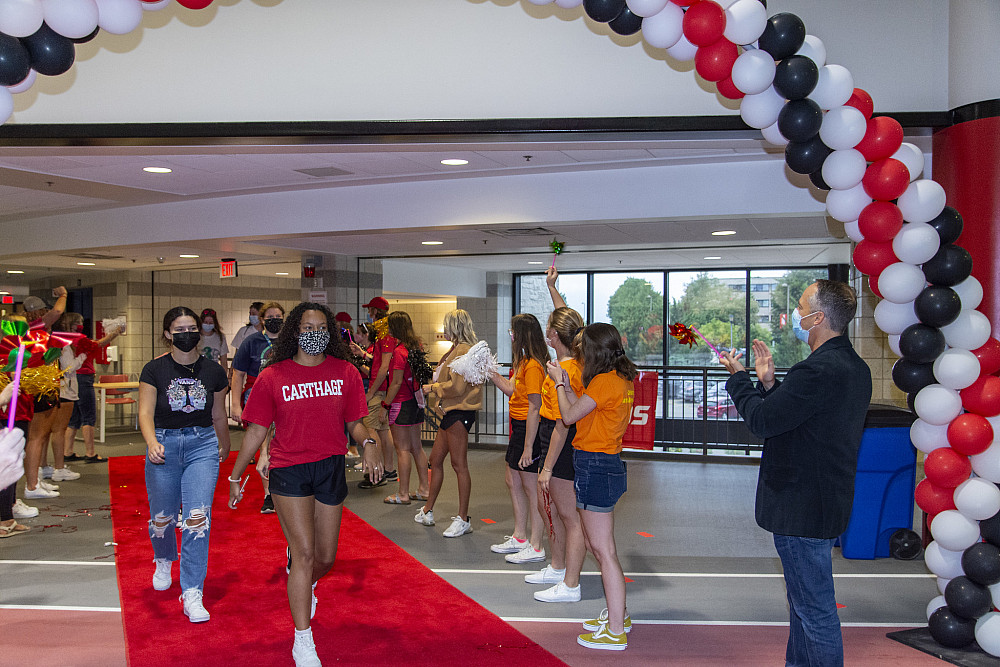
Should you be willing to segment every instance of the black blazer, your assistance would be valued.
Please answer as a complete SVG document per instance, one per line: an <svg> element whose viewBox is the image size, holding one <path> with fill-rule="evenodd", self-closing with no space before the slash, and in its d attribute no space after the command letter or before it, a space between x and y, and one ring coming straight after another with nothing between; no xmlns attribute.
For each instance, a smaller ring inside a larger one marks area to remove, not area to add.
<svg viewBox="0 0 1000 667"><path fill-rule="evenodd" d="M871 375L868 365L856 354L847 336L839 336L824 343L804 360L791 368L782 382L776 382L769 391L753 384L747 371L733 374L725 386L750 430L765 439L756 494L756 522L767 531L783 535L819 538L835 538L846 530L852 507L857 456L872 391Z"/></svg>

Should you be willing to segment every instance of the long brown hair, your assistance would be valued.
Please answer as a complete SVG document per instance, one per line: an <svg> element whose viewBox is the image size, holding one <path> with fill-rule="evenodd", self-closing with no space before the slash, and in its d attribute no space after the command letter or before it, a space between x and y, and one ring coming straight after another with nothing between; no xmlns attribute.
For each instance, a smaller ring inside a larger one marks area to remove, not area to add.
<svg viewBox="0 0 1000 667"><path fill-rule="evenodd" d="M606 323L594 323L584 328L580 338L580 347L583 359L583 371L582 378L584 386L588 386L592 379L598 375L607 372L614 371L623 379L633 381L638 374L638 370L634 364L625 354L620 333L614 326Z"/></svg>
<svg viewBox="0 0 1000 667"><path fill-rule="evenodd" d="M534 359L540 363L543 370L550 359L540 324L535 316L529 313L522 313L514 316L511 321L513 365L515 372L521 364L529 359Z"/></svg>
<svg viewBox="0 0 1000 667"><path fill-rule="evenodd" d="M562 344L566 346L574 357L579 360L580 356L577 339L585 324L581 315L574 309L567 307L559 307L552 312L548 321L548 327L554 331Z"/></svg>
<svg viewBox="0 0 1000 667"><path fill-rule="evenodd" d="M420 349L420 343L413 329L411 318L406 311L391 311L387 316L387 324L390 335L409 350Z"/></svg>

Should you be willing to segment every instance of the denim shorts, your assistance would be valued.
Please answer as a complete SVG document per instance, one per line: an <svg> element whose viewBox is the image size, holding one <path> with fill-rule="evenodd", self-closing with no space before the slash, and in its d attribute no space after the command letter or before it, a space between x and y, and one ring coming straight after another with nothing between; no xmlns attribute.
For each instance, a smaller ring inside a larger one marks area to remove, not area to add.
<svg viewBox="0 0 1000 667"><path fill-rule="evenodd" d="M607 513L612 511L616 503L627 490L626 464L618 454L573 450L573 460L575 475L574 483L578 508L590 511Z"/></svg>
<svg viewBox="0 0 1000 667"><path fill-rule="evenodd" d="M93 387L95 375L81 375L77 375L79 389L78 392L78 399L74 407L69 426L69 428L78 429L82 426L94 426L96 423L96 400L95 391Z"/></svg>
<svg viewBox="0 0 1000 667"><path fill-rule="evenodd" d="M269 469L269 492L274 495L294 497L304 497L313 496L320 503L333 506L341 504L347 496L347 488L344 455L334 455L319 461Z"/></svg>

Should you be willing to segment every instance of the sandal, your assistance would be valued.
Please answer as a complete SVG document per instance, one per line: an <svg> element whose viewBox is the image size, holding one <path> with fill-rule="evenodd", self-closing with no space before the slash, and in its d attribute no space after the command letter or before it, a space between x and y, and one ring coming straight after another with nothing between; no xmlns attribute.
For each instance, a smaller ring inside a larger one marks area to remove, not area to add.
<svg viewBox="0 0 1000 667"><path fill-rule="evenodd" d="M383 502L387 504L400 505L411 505L411 500L407 499L405 500L401 499L398 493L396 493L385 498Z"/></svg>
<svg viewBox="0 0 1000 667"><path fill-rule="evenodd" d="M85 463L103 463L107 461L107 459L97 454L90 456L85 456Z"/></svg>
<svg viewBox="0 0 1000 667"><path fill-rule="evenodd" d="M79 461L85 458L74 453L64 455L64 461Z"/></svg>
<svg viewBox="0 0 1000 667"><path fill-rule="evenodd" d="M419 492L415 492L410 494L411 499L422 501L426 501L430 498L425 494L420 494Z"/></svg>
<svg viewBox="0 0 1000 667"><path fill-rule="evenodd" d="M29 532L31 528L27 526L20 524L14 519L11 524L7 525L0 523L0 538L5 538Z"/></svg>

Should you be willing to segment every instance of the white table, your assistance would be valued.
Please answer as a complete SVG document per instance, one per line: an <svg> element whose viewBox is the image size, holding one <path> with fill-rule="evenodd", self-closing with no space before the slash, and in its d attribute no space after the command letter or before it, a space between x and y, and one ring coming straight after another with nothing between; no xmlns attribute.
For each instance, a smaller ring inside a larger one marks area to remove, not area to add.
<svg viewBox="0 0 1000 667"><path fill-rule="evenodd" d="M105 443L105 434L107 390L112 389L122 389L132 391L137 391L139 387L139 381L132 381L130 382L108 382L106 383L98 382L93 385L98 392L98 404L97 408L98 412L99 427L95 438L96 442Z"/></svg>

